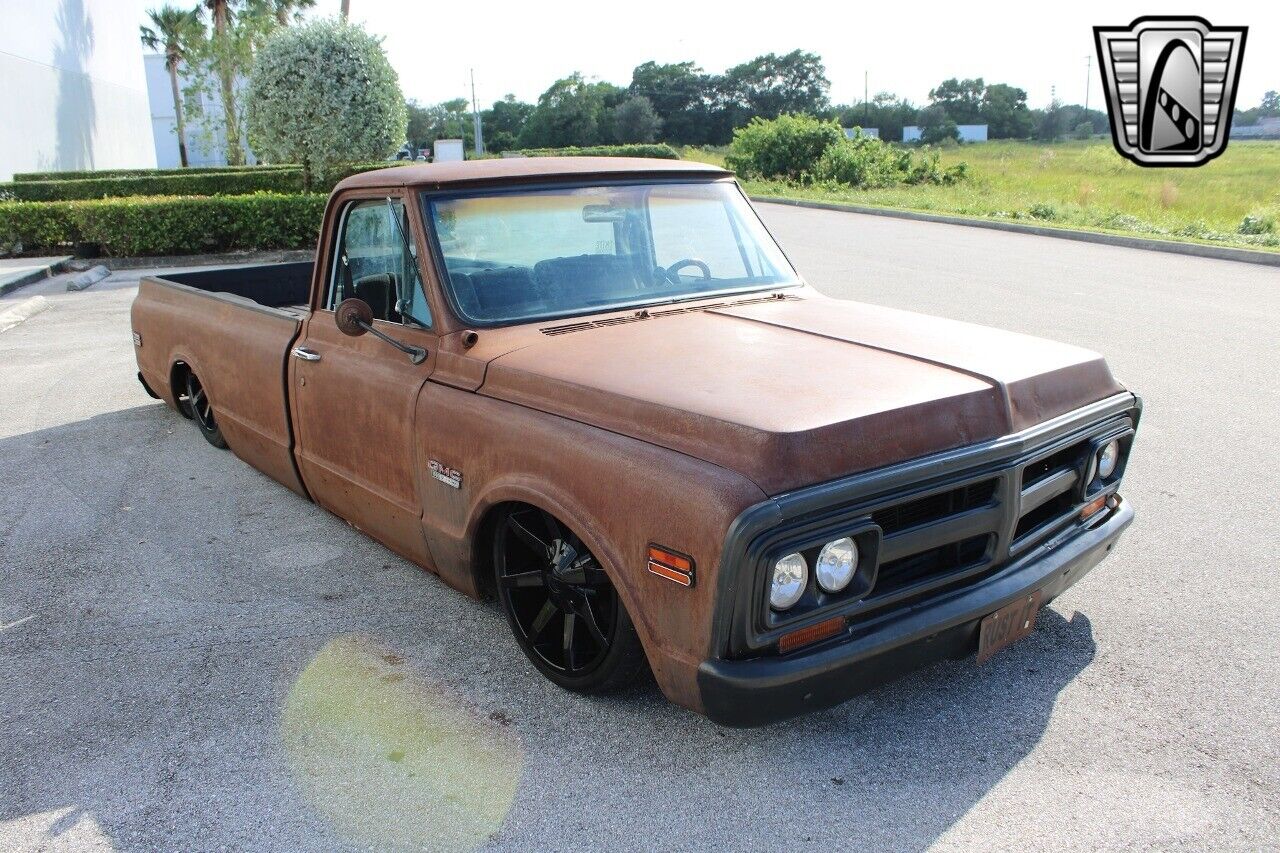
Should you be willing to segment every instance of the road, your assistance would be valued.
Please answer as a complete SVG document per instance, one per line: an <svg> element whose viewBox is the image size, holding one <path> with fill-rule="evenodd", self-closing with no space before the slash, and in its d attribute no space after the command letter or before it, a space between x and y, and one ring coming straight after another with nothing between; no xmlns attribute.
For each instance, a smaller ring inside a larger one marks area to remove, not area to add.
<svg viewBox="0 0 1280 853"><path fill-rule="evenodd" d="M1280 582L1274 552L1280 537L1280 334L1280 273L1274 268L880 217L762 206L765 218L798 267L824 292L1057 338L1107 353L1117 375L1146 398L1147 407L1124 490L1139 516L1113 556L1043 614L1037 632L979 669L972 660L940 664L826 712L761 730L727 730L666 703L653 687L623 697L579 698L553 688L522 658L496 608L468 600L201 439L189 423L145 397L135 382L127 316L138 273L122 273L82 294L61 293L58 279L0 300L0 310L42 292L50 307L0 336L0 850L48 845L113 849L231 848L738 849L1273 849L1280 834Z"/></svg>

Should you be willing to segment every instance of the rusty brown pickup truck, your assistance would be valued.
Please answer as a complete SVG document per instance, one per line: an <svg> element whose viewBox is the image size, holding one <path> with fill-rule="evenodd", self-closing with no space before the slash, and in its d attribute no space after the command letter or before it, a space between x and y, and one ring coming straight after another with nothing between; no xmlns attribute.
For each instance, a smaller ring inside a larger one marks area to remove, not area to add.
<svg viewBox="0 0 1280 853"><path fill-rule="evenodd" d="M826 297L804 283L727 172L697 163L621 159L531 158L396 167L348 178L335 189L325 213L315 263L224 269L143 279L131 314L139 377L147 390L196 423L204 436L470 596L497 598L524 653L555 684L582 692L620 688L650 669L667 698L727 725L756 725L827 706L933 660L977 654L979 661L1033 629L1036 611L1102 561L1133 517L1118 491L1142 408L1096 353L1019 334Z"/></svg>

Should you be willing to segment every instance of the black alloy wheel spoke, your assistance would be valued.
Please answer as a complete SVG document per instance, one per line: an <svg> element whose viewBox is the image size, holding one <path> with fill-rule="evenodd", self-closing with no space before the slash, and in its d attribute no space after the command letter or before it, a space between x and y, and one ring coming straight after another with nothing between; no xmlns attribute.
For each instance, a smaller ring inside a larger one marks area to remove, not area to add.
<svg viewBox="0 0 1280 853"><path fill-rule="evenodd" d="M578 612L589 634L600 650L608 648L608 642L600 627L589 599L584 598L578 608Z"/></svg>
<svg viewBox="0 0 1280 853"><path fill-rule="evenodd" d="M544 604L533 621L528 634L530 641L534 640L541 635L551 621L553 617L560 609L553 600L548 599Z"/></svg>
<svg viewBox="0 0 1280 853"><path fill-rule="evenodd" d="M531 570L503 576L503 584L510 588L514 588L525 589L545 586L545 575L543 571L539 570Z"/></svg>
<svg viewBox="0 0 1280 853"><path fill-rule="evenodd" d="M543 560L551 560L552 547L539 538L514 516L509 516L508 525L519 540Z"/></svg>
<svg viewBox="0 0 1280 853"><path fill-rule="evenodd" d="M574 637L576 624L576 614L572 609L565 612L563 639L563 648L565 667L571 671L577 668L576 662Z"/></svg>

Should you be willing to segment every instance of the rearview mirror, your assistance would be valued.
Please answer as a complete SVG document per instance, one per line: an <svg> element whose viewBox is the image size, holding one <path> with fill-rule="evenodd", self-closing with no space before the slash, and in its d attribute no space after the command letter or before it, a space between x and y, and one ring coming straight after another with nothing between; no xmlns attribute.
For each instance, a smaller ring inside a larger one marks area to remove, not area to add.
<svg viewBox="0 0 1280 853"><path fill-rule="evenodd" d="M362 335L369 330L373 319L372 310L368 303L356 297L350 297L342 301L338 306L335 312L335 323L340 332L348 336L357 337Z"/></svg>
<svg viewBox="0 0 1280 853"><path fill-rule="evenodd" d="M626 209L608 204L591 204L583 207L582 216L584 222L593 223L613 223L623 221L626 215Z"/></svg>

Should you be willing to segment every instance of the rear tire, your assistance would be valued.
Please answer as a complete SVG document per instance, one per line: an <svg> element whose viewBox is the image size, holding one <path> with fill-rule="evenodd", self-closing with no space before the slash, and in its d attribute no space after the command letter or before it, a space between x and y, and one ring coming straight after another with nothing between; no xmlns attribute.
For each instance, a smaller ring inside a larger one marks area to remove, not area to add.
<svg viewBox="0 0 1280 853"><path fill-rule="evenodd" d="M563 688L580 693L612 693L633 686L648 665L636 630L610 579L578 536L547 512L524 504L506 508L497 520L493 543L496 593L520 648L544 676Z"/></svg>
<svg viewBox="0 0 1280 853"><path fill-rule="evenodd" d="M218 425L215 414L204 388L194 372L188 372L186 378L186 403L200 432L211 445L225 450L228 446Z"/></svg>

